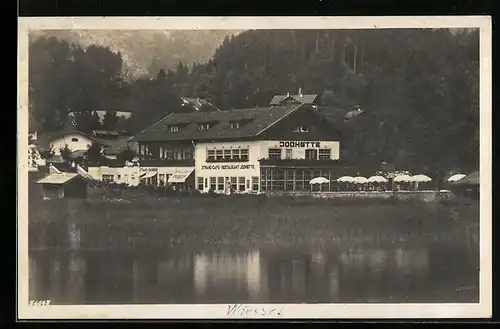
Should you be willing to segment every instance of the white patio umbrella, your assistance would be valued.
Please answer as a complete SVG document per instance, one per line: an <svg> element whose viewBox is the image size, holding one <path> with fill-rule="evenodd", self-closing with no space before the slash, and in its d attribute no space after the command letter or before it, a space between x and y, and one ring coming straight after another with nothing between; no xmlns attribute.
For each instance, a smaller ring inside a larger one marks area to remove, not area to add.
<svg viewBox="0 0 500 329"><path fill-rule="evenodd" d="M366 177L360 176L356 176L358 177L354 177L352 182L356 184L364 184L368 182L368 179Z"/></svg>
<svg viewBox="0 0 500 329"><path fill-rule="evenodd" d="M337 181L340 182L350 183L354 181L353 180L354 178L350 176L343 176L339 178L338 177Z"/></svg>
<svg viewBox="0 0 500 329"><path fill-rule="evenodd" d="M454 182L459 180L466 176L465 174L456 174L447 179L448 182Z"/></svg>
<svg viewBox="0 0 500 329"><path fill-rule="evenodd" d="M315 184L325 184L329 183L329 180L327 178L323 177L318 177L314 178L308 182L312 185Z"/></svg>
<svg viewBox="0 0 500 329"><path fill-rule="evenodd" d="M412 182L413 180L414 179L410 176L405 174L397 176L392 180L395 182Z"/></svg>
<svg viewBox="0 0 500 329"><path fill-rule="evenodd" d="M411 177L413 182L429 182L433 180L429 177L425 175L421 174L420 174Z"/></svg>
<svg viewBox="0 0 500 329"><path fill-rule="evenodd" d="M382 176L372 176L367 179L368 184L369 183L383 183L387 182L387 179Z"/></svg>
<svg viewBox="0 0 500 329"><path fill-rule="evenodd" d="M320 184L320 192L321 190L321 184L329 183L329 180L327 178L323 177L318 177L314 178L309 182L311 185Z"/></svg>

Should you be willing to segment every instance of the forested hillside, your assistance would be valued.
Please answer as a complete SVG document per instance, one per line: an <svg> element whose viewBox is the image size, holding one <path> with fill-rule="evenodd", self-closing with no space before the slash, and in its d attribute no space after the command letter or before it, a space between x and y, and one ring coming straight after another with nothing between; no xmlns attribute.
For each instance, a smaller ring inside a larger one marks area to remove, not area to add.
<svg viewBox="0 0 500 329"><path fill-rule="evenodd" d="M339 108L348 108L358 104L365 112L353 124L344 125L339 122L344 138L343 156L356 158L360 161L384 161L421 170L460 168L466 170L477 168L479 140L479 31L470 31L452 34L447 30L387 30L286 30L280 31L270 30L246 31L234 37L227 37L208 63L195 65L191 68L180 62L175 69L168 69L168 65L152 79L146 78L127 81L122 72L123 59L121 54L99 46L90 46L85 49L56 39L41 38L33 42L30 48L30 104L33 127L50 130L60 127L68 109L107 108L132 111L135 130L140 129L169 112L183 111L178 96L207 98L219 108L224 109L267 105L275 93L295 93L300 87L304 93L323 93L323 105L320 110L326 112Z"/></svg>
<svg viewBox="0 0 500 329"><path fill-rule="evenodd" d="M347 108L358 104L365 112L355 125L345 127L344 136L349 145L346 155L373 161L384 161L398 163L402 166L416 166L420 171L434 167L464 167L470 169L477 167L479 139L479 31L461 31L453 34L448 30L415 29L399 30L382 30L349 30L337 31L327 30L247 31L235 37L226 39L208 64L195 67L178 91L192 96L211 97L213 102L222 108L248 107L268 104L273 94L290 92L295 94L300 87L303 93L324 93L324 112L336 107Z"/></svg>

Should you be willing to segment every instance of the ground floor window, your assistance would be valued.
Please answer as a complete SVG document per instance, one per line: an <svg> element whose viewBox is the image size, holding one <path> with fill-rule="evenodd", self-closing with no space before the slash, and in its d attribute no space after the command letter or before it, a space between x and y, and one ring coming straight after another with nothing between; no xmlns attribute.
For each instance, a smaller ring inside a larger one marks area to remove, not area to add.
<svg viewBox="0 0 500 329"><path fill-rule="evenodd" d="M254 191L258 191L259 189L259 177L254 177L256 176L252 177L252 190Z"/></svg>
<svg viewBox="0 0 500 329"><path fill-rule="evenodd" d="M234 191L238 190L237 189L237 177L231 177L230 179L231 189Z"/></svg>
<svg viewBox="0 0 500 329"><path fill-rule="evenodd" d="M238 177L238 191L242 192L245 191L245 177Z"/></svg>
<svg viewBox="0 0 500 329"><path fill-rule="evenodd" d="M339 178L339 170L335 169L323 169L279 168L261 168L260 185L260 189L263 191L319 191L320 189L323 191L335 191L338 189L336 179ZM320 187L319 185L310 185L310 180L317 177L323 177L329 180L329 183L324 184ZM254 178L258 189L258 177L254 177L251 181L254 186Z"/></svg>
<svg viewBox="0 0 500 329"><path fill-rule="evenodd" d="M217 188L216 181L216 177L210 177L210 189L211 191L215 191Z"/></svg>
<svg viewBox="0 0 500 329"><path fill-rule="evenodd" d="M218 177L217 180L217 190L222 191L224 190L224 177Z"/></svg>
<svg viewBox="0 0 500 329"><path fill-rule="evenodd" d="M243 193L251 189L251 190L258 191L259 189L259 176L248 177L242 176L236 177L198 177L197 182L198 190L202 190L207 189L208 186L210 191L225 192L229 188L234 192Z"/></svg>

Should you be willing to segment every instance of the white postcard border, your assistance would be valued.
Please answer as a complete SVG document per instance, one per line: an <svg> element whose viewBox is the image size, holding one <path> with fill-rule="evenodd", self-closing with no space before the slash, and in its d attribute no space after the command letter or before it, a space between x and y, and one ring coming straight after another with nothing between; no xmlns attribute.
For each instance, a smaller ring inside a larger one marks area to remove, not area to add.
<svg viewBox="0 0 500 329"><path fill-rule="evenodd" d="M76 17L21 17L18 21L18 133L17 137L18 151L18 219L17 224L18 246L18 291L17 310L19 319L214 319L317 318L351 319L358 318L486 318L492 315L492 202L491 197L492 103L492 80L491 75L492 53L491 16L411 16L367 17ZM480 302L476 304L268 304L247 305L257 308L284 309L280 316L264 316L252 314L245 316L227 315L228 304L204 305L118 305L28 306L28 202L27 198L28 178L28 145L26 141L28 131L28 30L53 29L134 30L212 29L223 30L267 29L363 29L386 28L462 28L480 27Z"/></svg>

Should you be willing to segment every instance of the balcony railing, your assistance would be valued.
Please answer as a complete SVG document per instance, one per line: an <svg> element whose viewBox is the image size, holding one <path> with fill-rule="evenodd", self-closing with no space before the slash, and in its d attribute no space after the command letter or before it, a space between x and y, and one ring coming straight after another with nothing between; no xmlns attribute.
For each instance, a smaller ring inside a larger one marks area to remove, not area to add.
<svg viewBox="0 0 500 329"><path fill-rule="evenodd" d="M237 159L233 158L231 159L207 159L206 162L209 163L224 163L239 162L237 163L243 162L247 162L249 161L248 157L247 159Z"/></svg>
<svg viewBox="0 0 500 329"><path fill-rule="evenodd" d="M259 160L261 166L302 166L306 167L313 166L317 167L318 166L336 166L345 165L345 163L339 160L325 159L313 160L315 159L275 159L263 158Z"/></svg>
<svg viewBox="0 0 500 329"><path fill-rule="evenodd" d="M140 166L193 166L196 164L195 163L194 159L162 159L154 158L140 157L139 162Z"/></svg>

